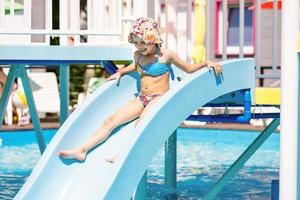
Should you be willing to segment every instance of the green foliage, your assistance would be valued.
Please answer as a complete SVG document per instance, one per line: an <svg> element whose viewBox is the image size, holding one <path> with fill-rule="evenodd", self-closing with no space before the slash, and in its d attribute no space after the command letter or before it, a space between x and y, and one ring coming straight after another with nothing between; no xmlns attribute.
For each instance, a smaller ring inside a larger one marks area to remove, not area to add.
<svg viewBox="0 0 300 200"><path fill-rule="evenodd" d="M82 92L84 92L84 75L86 70L86 66L84 65L71 65L70 68L70 84L69 82L70 89L69 87L70 95L70 104L73 105L77 103L78 94Z"/></svg>

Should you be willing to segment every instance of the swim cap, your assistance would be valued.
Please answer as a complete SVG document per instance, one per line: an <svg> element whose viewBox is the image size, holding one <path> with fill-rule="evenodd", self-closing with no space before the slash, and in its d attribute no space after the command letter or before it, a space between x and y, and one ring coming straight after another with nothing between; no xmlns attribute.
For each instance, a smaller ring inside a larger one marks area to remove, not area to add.
<svg viewBox="0 0 300 200"><path fill-rule="evenodd" d="M162 43L161 34L159 30L158 25L152 18L145 17L142 17L138 18L133 26L131 31L128 37L128 42L133 43L133 37L137 37L143 40L147 44L160 44Z"/></svg>

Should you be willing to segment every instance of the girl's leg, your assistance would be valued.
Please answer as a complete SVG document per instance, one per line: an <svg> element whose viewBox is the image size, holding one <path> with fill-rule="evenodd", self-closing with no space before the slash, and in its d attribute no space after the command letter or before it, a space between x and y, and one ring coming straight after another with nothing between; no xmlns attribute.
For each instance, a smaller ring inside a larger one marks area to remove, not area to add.
<svg viewBox="0 0 300 200"><path fill-rule="evenodd" d="M81 161L85 159L86 155L87 152L91 149L105 140L115 128L122 124L138 117L142 112L144 108L143 107L138 98L135 99L130 101L123 106L114 114L107 118L100 128L82 145L76 149L64 151L60 151L59 154L61 156L68 159L76 159Z"/></svg>
<svg viewBox="0 0 300 200"><path fill-rule="evenodd" d="M150 101L141 113L139 118L136 122L135 126L137 126L140 121L142 120L145 115L151 108L160 98L162 96L158 96L156 97ZM106 159L107 162L114 163L114 162L118 156L119 155L116 155L112 157ZM142 103L141 104L142 106Z"/></svg>

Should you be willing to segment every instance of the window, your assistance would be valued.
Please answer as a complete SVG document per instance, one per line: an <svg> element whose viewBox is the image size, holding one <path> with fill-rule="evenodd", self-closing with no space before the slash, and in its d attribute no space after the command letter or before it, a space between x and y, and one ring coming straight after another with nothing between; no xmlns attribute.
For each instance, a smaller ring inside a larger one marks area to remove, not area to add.
<svg viewBox="0 0 300 200"><path fill-rule="evenodd" d="M14 9L14 15L24 15L24 0L5 0L5 15L10 15L10 14L12 10L12 5Z"/></svg>
<svg viewBox="0 0 300 200"><path fill-rule="evenodd" d="M226 51L228 55L239 55L239 5L238 1L232 2L234 1L228 1L228 18L227 43L227 47ZM252 8L250 11L249 7L253 4L249 3L245 3L244 18L244 55L253 55L254 53L254 26L254 14ZM221 1L218 1L216 7L216 32L215 39L216 37L215 54L217 55L222 55L223 25L223 17L222 6Z"/></svg>

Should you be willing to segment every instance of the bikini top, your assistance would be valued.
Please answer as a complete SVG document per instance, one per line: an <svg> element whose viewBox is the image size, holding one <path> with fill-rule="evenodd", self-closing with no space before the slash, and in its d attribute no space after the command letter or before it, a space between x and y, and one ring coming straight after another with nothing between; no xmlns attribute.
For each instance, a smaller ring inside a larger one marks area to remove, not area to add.
<svg viewBox="0 0 300 200"><path fill-rule="evenodd" d="M175 75L174 74L173 69L172 69L170 64L168 63L160 63L158 60L158 59L160 52L160 48L157 48L156 54L156 58L154 62L147 64L143 66L139 64L140 59L142 55L140 52L137 62L137 70L140 75L144 74L152 76L160 76L166 73L170 72L172 80L174 80Z"/></svg>

